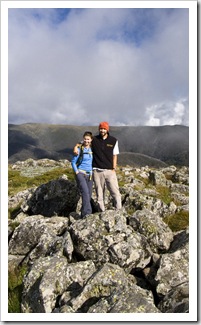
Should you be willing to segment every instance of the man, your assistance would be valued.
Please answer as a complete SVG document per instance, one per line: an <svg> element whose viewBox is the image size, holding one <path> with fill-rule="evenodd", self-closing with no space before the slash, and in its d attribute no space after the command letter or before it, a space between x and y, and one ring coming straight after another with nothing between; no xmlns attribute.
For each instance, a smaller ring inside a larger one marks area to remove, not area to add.
<svg viewBox="0 0 201 325"><path fill-rule="evenodd" d="M105 211L104 201L105 189L105 184L113 199L114 207L117 209L121 209L122 206L121 201L121 195L119 191L118 181L115 170L117 165L117 155L119 154L119 150L118 143L117 139L109 134L109 124L106 122L101 122L99 125L99 135L93 137L92 143L93 161L92 165L93 167L93 178L97 197L97 201L99 206L100 211Z"/></svg>

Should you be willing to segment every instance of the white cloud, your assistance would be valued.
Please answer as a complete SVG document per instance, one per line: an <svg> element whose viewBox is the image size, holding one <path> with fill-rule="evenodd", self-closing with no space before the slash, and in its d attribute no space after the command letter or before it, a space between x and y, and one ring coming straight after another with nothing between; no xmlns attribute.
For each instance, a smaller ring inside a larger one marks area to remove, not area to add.
<svg viewBox="0 0 201 325"><path fill-rule="evenodd" d="M174 125L178 124L187 125L188 123L188 102L184 99L180 101L175 103L176 102L169 102L159 103L156 105L151 106L146 108L146 112L147 120L145 121L145 125L153 126L170 125Z"/></svg>
<svg viewBox="0 0 201 325"><path fill-rule="evenodd" d="M159 125L176 123L188 125L188 100L182 100L188 97L188 9L176 9L171 11L164 9L138 11L129 9L96 9L76 11L71 11L62 22L55 24L58 19L58 14L55 10L15 9L9 9L9 123L35 122L96 125L101 120L108 120L111 125ZM142 18L146 15L146 22Z"/></svg>

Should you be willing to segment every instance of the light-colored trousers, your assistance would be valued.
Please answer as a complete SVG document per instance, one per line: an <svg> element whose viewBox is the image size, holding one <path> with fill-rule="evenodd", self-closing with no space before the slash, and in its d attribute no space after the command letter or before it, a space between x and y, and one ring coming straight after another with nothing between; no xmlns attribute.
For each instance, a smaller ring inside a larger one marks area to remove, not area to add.
<svg viewBox="0 0 201 325"><path fill-rule="evenodd" d="M121 209L122 205L121 200L121 195L119 189L117 177L115 172L116 171L107 169L103 170L94 169L93 172L93 176L94 184L96 192L98 204L101 211L105 211L104 201L105 191L105 186L106 186L110 193L113 199L114 207L117 209Z"/></svg>

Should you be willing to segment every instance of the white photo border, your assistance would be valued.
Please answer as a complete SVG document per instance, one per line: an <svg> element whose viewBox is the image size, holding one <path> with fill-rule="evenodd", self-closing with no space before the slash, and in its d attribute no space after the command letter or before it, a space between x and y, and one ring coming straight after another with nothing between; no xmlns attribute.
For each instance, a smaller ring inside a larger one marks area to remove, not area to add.
<svg viewBox="0 0 201 325"><path fill-rule="evenodd" d="M182 321L186 322L197 321L197 228L197 147L197 1L145 1L140 1L1 1L1 321L36 321L40 322L47 321L66 321L64 322L78 321L86 322L91 321L108 322L113 321L124 322L131 321L150 322L155 321L159 322L168 321L173 322ZM53 314L38 314L8 313L8 279L7 254L8 250L7 235L7 208L6 203L8 199L7 195L8 191L8 158L8 115L7 111L8 107L8 12L9 8L189 8L189 33L190 37L189 50L189 103L190 107L189 120L189 173L190 179L189 190L190 204L189 202L190 218L190 247L189 252L190 266L189 270L190 284L189 288L190 292L190 310L188 314L126 314Z"/></svg>

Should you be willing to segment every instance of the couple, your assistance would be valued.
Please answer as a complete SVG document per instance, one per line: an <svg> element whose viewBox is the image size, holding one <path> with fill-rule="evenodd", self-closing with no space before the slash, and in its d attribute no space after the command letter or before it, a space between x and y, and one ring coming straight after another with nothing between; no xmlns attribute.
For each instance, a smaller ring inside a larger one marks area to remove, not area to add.
<svg viewBox="0 0 201 325"><path fill-rule="evenodd" d="M117 156L119 153L118 142L116 138L109 135L109 125L106 121L99 124L99 135L93 137L91 132L85 132L83 136L83 149L78 144L74 148L74 156L71 162L74 171L76 175L76 179L82 195L82 201L81 216L83 217L88 214L92 214L92 208L90 203L92 192L92 186L94 182L98 205L100 211L105 211L104 200L105 185L106 185L113 199L115 209L121 209L121 195L119 191L118 183L116 173L115 171L117 163ZM80 154L82 157L81 162L78 163ZM92 178L92 168L93 170L93 181Z"/></svg>

